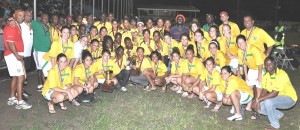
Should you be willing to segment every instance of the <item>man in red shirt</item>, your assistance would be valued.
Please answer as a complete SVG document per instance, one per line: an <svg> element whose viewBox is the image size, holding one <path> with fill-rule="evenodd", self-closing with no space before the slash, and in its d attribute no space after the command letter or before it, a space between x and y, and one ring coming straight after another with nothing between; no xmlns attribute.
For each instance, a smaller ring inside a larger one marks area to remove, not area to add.
<svg viewBox="0 0 300 130"><path fill-rule="evenodd" d="M12 77L11 84L10 96L7 103L8 105L12 105L16 104L15 108L18 109L28 109L32 107L32 106L28 104L23 100L22 99L22 93L23 85L25 78L25 73L23 57L24 49L21 30L20 25L24 20L24 11L18 9L14 12L12 21L10 23L6 25L3 32L4 32L4 43L5 47L4 56L10 76ZM14 97L16 92L17 92L18 98Z"/></svg>

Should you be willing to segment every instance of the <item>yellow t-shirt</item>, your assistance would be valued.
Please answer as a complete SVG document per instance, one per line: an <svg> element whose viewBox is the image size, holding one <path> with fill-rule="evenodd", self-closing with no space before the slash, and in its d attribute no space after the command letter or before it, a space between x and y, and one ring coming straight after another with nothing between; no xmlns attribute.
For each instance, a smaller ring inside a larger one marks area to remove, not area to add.
<svg viewBox="0 0 300 130"><path fill-rule="evenodd" d="M127 31L125 30L121 33L122 35L122 41L120 41L124 43L125 46L124 40L126 37L130 37L128 38L132 39L132 36L131 31ZM124 45L123 47L125 47Z"/></svg>
<svg viewBox="0 0 300 130"><path fill-rule="evenodd" d="M110 32L112 30L112 26L110 22L100 23L100 21L96 21L96 23L95 21L93 25L97 27L98 31L99 33L100 31L101 26L102 27L106 27L108 32Z"/></svg>
<svg viewBox="0 0 300 130"><path fill-rule="evenodd" d="M63 45L61 40L57 40L57 41L52 42L50 50L42 57L47 61L50 61L51 58L55 58L56 60L57 55L61 53L64 53L67 57L69 59L73 59L74 57L74 45L72 41L68 40L68 44L67 45Z"/></svg>
<svg viewBox="0 0 300 130"><path fill-rule="evenodd" d="M212 74L211 74L205 69L203 73L200 78L202 81L206 81L208 89L209 88L210 88L214 86L216 86L215 92L216 91L223 92L225 91L225 87L222 83L222 80L220 72L216 69L213 70Z"/></svg>
<svg viewBox="0 0 300 130"><path fill-rule="evenodd" d="M128 56L129 54L129 57L132 57L137 55L136 49L137 51L137 46L133 46L133 48L131 50L127 49L124 50L124 56L125 54L127 58Z"/></svg>
<svg viewBox="0 0 300 130"><path fill-rule="evenodd" d="M237 24L233 22L229 21L228 25L229 24L231 28L231 34L236 37L237 36L240 34L240 30ZM223 25L222 23L219 27L219 30L222 37L223 35Z"/></svg>
<svg viewBox="0 0 300 130"><path fill-rule="evenodd" d="M169 45L165 42L163 42L163 48L162 55L167 56L171 54L173 50L174 47L178 47L178 42L176 40L172 39L172 43Z"/></svg>
<svg viewBox="0 0 300 130"><path fill-rule="evenodd" d="M64 71L59 72L58 66L55 66L51 68L48 74L48 76L46 82L45 81L44 86L42 91L42 95L45 96L45 95L50 89L55 88L59 88L64 89L64 87L70 84L72 84L71 68L70 67L66 67Z"/></svg>
<svg viewBox="0 0 300 130"><path fill-rule="evenodd" d="M144 48L145 52L144 51L144 55L150 55L151 53L150 48L149 50L147 43L146 45L144 41L143 41L139 44L139 48L140 47ZM155 44L153 40L151 38L150 42L150 46L153 50L154 52L155 48Z"/></svg>
<svg viewBox="0 0 300 130"><path fill-rule="evenodd" d="M108 35L112 37L112 38L114 42L115 38L116 33L121 33L122 35L123 31L120 29L119 29L115 31L112 30L108 32Z"/></svg>
<svg viewBox="0 0 300 130"><path fill-rule="evenodd" d="M178 46L180 53L180 54L182 58L186 58L185 55L187 47L184 47L181 42L177 44L179 45ZM194 55L195 56L197 56L197 51L196 44L193 42L194 43L190 42L189 41L189 45L193 45Z"/></svg>
<svg viewBox="0 0 300 130"><path fill-rule="evenodd" d="M113 73L116 75L120 73L121 71L121 70L125 69L126 65L127 57L124 55L123 55L121 60L123 60L118 63L117 59L115 57L114 60L113 59L115 66L114 64L115 67L113 69Z"/></svg>
<svg viewBox="0 0 300 130"><path fill-rule="evenodd" d="M100 44L100 39L99 35L96 35L96 36L92 38L90 34L89 33L87 37L89 42L90 42L94 39L97 39L99 42L99 47L102 47L102 41Z"/></svg>
<svg viewBox="0 0 300 130"><path fill-rule="evenodd" d="M183 74L190 75L194 77L195 78L197 78L202 75L204 70L205 70L205 68L203 64L199 58L194 57L193 60L193 61L191 64L188 60L182 65L183 69Z"/></svg>
<svg viewBox="0 0 300 130"><path fill-rule="evenodd" d="M51 42L58 40L60 40L60 30L57 29L51 25L50 24L49 29Z"/></svg>
<svg viewBox="0 0 300 130"><path fill-rule="evenodd" d="M277 68L275 73L272 75L271 76L268 72L266 73L265 74L262 79L262 88L267 90L269 92L276 91L280 92L277 94L280 96L286 96L290 97L296 102L298 98L295 90L289 78L289 77L285 71L281 69Z"/></svg>
<svg viewBox="0 0 300 130"><path fill-rule="evenodd" d="M138 59L137 57L136 63L136 67L138 70L138 67L141 71L142 73L145 69L152 68L150 59L145 57L144 57L142 61L138 61Z"/></svg>
<svg viewBox="0 0 300 130"><path fill-rule="evenodd" d="M236 37L234 37L232 36L230 40L229 40L225 38L226 41L225 44L226 42L225 46L226 44L225 48L225 52L228 52L232 55L235 56L237 56L238 50L239 49L236 43ZM227 53L223 53L225 54Z"/></svg>
<svg viewBox="0 0 300 130"><path fill-rule="evenodd" d="M139 44L143 42L144 38L145 37L141 34L140 33L137 37L137 42L139 43L136 43L139 47ZM131 40L133 41L133 39ZM134 43L133 43L133 44L134 44Z"/></svg>
<svg viewBox="0 0 300 130"><path fill-rule="evenodd" d="M245 55L245 51L244 51L240 49L238 51L238 56L239 64L241 65L245 64L247 65L249 69L253 69L257 70L259 65L263 65L264 63L264 61L266 57L264 53L263 53L259 50L254 45L250 44L248 44L246 48L246 53Z"/></svg>
<svg viewBox="0 0 300 130"><path fill-rule="evenodd" d="M84 85L86 81L87 81L89 77L93 75L95 72L94 68L95 67L91 66L90 67L86 69L83 64L80 64L76 66L73 71L72 76L74 78L79 78L79 83L82 85Z"/></svg>
<svg viewBox="0 0 300 130"><path fill-rule="evenodd" d="M114 70L115 66L115 64L113 60L109 59L107 64L103 64L102 62L102 58L98 59L96 62L95 61L91 67L93 67L94 71L95 72L99 72L101 70L105 71L110 70ZM104 71L102 74L98 75L95 76L99 79L103 79L105 78Z"/></svg>
<svg viewBox="0 0 300 130"><path fill-rule="evenodd" d="M250 38L249 39L248 44L251 44L255 46L262 52L266 51L265 50L264 45L265 42L267 46L268 47L273 46L275 43L274 39L267 33L262 29L257 27L254 27L253 31ZM243 35L248 39L249 36L251 31L249 31L246 29L245 29L240 33Z"/></svg>
<svg viewBox="0 0 300 130"><path fill-rule="evenodd" d="M172 63L171 70L171 75L182 75L184 68L183 69L184 64L187 64L186 61L187 63L187 60L181 59L180 58L178 63L174 62L176 61L172 61L171 65Z"/></svg>
<svg viewBox="0 0 300 130"><path fill-rule="evenodd" d="M151 64L152 68L157 75L158 77L163 76L167 73L167 68L165 64L161 61L159 60L157 65L156 66L154 62L151 62Z"/></svg>
<svg viewBox="0 0 300 130"><path fill-rule="evenodd" d="M205 39L203 39L201 43L197 43L197 51L199 55L200 53L201 58L204 60L205 60L211 55L208 47L209 46L209 42Z"/></svg>
<svg viewBox="0 0 300 130"><path fill-rule="evenodd" d="M166 44L161 38L160 40L160 44L155 43L155 41L153 40L155 45L155 49L154 47L155 51L157 51L162 55L160 56L165 56L163 52L164 52L164 45ZM158 50L158 48L160 45L160 50Z"/></svg>
<svg viewBox="0 0 300 130"><path fill-rule="evenodd" d="M76 33L74 36L70 36L69 39L70 41L74 43L78 41L78 35Z"/></svg>
<svg viewBox="0 0 300 130"><path fill-rule="evenodd" d="M236 76L233 75L229 77L228 82L226 88L226 95L231 95L234 91L239 90L247 93L251 96L253 97L254 96L253 93L252 89L250 88L244 80ZM224 82L225 84L225 81Z"/></svg>
<svg viewBox="0 0 300 130"><path fill-rule="evenodd" d="M222 68L224 66L228 65L230 63L230 59L223 53L221 51L217 50L216 55L212 56L214 55L210 55L214 58L216 65L217 65L221 67Z"/></svg>

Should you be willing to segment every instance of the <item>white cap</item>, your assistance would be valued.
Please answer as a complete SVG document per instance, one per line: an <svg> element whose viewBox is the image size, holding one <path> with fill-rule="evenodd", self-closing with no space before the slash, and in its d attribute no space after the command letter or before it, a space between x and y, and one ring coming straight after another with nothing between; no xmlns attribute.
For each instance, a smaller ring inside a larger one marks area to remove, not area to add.
<svg viewBox="0 0 300 130"><path fill-rule="evenodd" d="M142 24L144 27L144 23L140 21L141 22L137 22L137 25Z"/></svg>

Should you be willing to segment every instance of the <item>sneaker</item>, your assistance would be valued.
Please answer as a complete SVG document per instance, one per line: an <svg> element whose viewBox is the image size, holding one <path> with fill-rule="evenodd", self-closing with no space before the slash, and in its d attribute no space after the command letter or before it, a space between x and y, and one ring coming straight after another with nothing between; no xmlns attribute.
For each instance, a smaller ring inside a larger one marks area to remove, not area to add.
<svg viewBox="0 0 300 130"><path fill-rule="evenodd" d="M182 95L182 97L187 97L189 95L188 92L183 92Z"/></svg>
<svg viewBox="0 0 300 130"><path fill-rule="evenodd" d="M227 118L227 120L232 121L242 120L242 118L243 120L242 115L238 115L236 114L232 116Z"/></svg>
<svg viewBox="0 0 300 130"><path fill-rule="evenodd" d="M235 113L235 109L233 105L230 111L231 114L234 114Z"/></svg>
<svg viewBox="0 0 300 130"><path fill-rule="evenodd" d="M37 91L41 92L43 88L43 85L38 85L37 90Z"/></svg>
<svg viewBox="0 0 300 130"><path fill-rule="evenodd" d="M127 91L127 88L123 87L122 86L120 90L124 92Z"/></svg>
<svg viewBox="0 0 300 130"><path fill-rule="evenodd" d="M29 109L33 106L28 104L23 100L19 101L19 103L14 107L17 109Z"/></svg>
<svg viewBox="0 0 300 130"><path fill-rule="evenodd" d="M27 86L28 83L26 79L23 84L25 86Z"/></svg>
<svg viewBox="0 0 300 130"><path fill-rule="evenodd" d="M15 97L10 97L7 102L8 105L13 105L18 103L17 98Z"/></svg>

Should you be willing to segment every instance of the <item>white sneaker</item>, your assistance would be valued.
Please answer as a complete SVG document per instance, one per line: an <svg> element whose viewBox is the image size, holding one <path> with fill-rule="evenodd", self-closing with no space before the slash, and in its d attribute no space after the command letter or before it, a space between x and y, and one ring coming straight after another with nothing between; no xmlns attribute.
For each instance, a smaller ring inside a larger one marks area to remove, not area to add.
<svg viewBox="0 0 300 130"><path fill-rule="evenodd" d="M123 87L122 86L120 90L124 92L127 91L127 88Z"/></svg>
<svg viewBox="0 0 300 130"><path fill-rule="evenodd" d="M234 114L235 113L235 109L233 105L230 111L231 114Z"/></svg>
<svg viewBox="0 0 300 130"><path fill-rule="evenodd" d="M19 101L17 105L14 107L17 109L29 109L33 106L28 104L23 100L22 100L20 101Z"/></svg>
<svg viewBox="0 0 300 130"><path fill-rule="evenodd" d="M38 85L37 90L37 91L41 92L43 88L43 85Z"/></svg>
<svg viewBox="0 0 300 130"><path fill-rule="evenodd" d="M18 103L18 101L16 97L10 97L7 102L8 105L13 105Z"/></svg>
<svg viewBox="0 0 300 130"><path fill-rule="evenodd" d="M242 120L242 118L243 120L242 115L238 115L236 114L232 116L227 118L227 120L232 121Z"/></svg>
<svg viewBox="0 0 300 130"><path fill-rule="evenodd" d="M187 97L189 95L188 92L183 92L182 95L182 97Z"/></svg>

